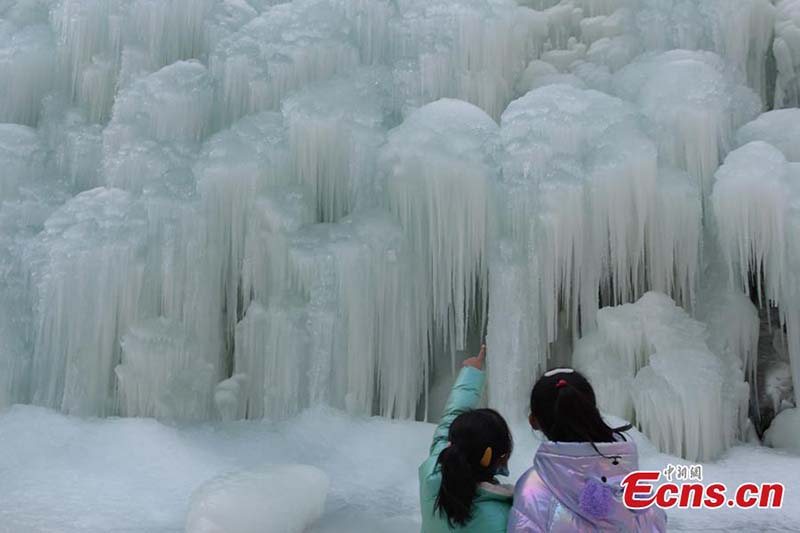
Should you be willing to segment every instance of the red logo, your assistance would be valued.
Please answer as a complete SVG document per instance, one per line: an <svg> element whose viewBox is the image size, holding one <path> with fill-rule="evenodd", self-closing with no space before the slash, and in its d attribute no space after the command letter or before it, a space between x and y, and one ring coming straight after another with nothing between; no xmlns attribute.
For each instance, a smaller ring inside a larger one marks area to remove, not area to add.
<svg viewBox="0 0 800 533"><path fill-rule="evenodd" d="M754 508L765 509L782 507L785 488L782 483L742 483L730 496L726 484L717 482L708 484L702 483L702 467L696 464L689 468L699 468L699 480L696 475L683 477L676 467L669 466L663 473L659 471L634 471L627 475L621 483L623 490L623 503L628 509L639 510L655 505L664 509L676 508L693 509L713 509L725 506L745 509ZM676 479L685 482L680 483L672 481L672 473L676 473ZM659 484L662 474L667 478L666 482Z"/></svg>

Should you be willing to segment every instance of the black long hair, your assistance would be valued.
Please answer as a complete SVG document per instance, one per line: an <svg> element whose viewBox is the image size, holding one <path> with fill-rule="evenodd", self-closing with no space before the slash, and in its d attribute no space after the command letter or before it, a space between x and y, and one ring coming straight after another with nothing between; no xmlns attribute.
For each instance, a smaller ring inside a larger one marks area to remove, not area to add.
<svg viewBox="0 0 800 533"><path fill-rule="evenodd" d="M447 518L448 524L451 528L465 525L472 519L473 503L479 483L493 479L495 469L510 456L513 446L512 436L507 423L500 414L491 409L477 409L462 413L454 420L449 429L449 439L450 445L441 452L438 458L442 476L441 486L435 502L434 511ZM485 467L480 464L488 447L492 448L492 457L489 465Z"/></svg>
<svg viewBox="0 0 800 533"><path fill-rule="evenodd" d="M541 430L549 440L561 442L583 442L594 443L615 442L617 434L624 440L623 431L627 431L631 426L612 428L603 419L597 407L595 393L590 383L583 375L576 371L555 372L551 371L542 376L536 383L532 390L530 404L531 412Z"/></svg>

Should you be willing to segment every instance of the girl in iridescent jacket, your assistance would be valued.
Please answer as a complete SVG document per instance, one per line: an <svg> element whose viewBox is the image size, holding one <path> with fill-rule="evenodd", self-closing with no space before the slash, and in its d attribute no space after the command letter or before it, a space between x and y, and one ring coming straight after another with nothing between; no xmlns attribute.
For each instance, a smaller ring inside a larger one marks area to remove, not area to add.
<svg viewBox="0 0 800 533"><path fill-rule="evenodd" d="M633 532L666 532L666 516L663 510L654 507L641 511L628 510L622 503L620 482L630 472L638 469L637 446L622 433L631 427L610 428L599 414L593 389L584 376L571 369L555 369L544 374L532 389L530 424L536 430L543 432L547 440L540 445L534 459L534 465L517 482L507 528L508 533L610 531Z"/></svg>

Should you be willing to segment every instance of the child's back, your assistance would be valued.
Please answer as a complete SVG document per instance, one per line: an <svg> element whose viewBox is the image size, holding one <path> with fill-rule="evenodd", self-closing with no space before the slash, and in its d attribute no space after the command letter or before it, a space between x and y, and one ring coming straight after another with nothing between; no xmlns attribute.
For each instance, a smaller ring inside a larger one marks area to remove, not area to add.
<svg viewBox="0 0 800 533"><path fill-rule="evenodd" d="M622 531L661 532L666 530L666 517L663 510L656 508L639 511L628 510L622 503L620 482L630 472L638 468L638 457L635 444L631 442L597 443L594 448L590 443L544 442L537 451L533 466L517 482L508 528L508 532L574 532L603 530L612 531Z"/></svg>
<svg viewBox="0 0 800 533"><path fill-rule="evenodd" d="M532 390L530 423L533 429L542 431L548 440L540 445L534 460L534 466L520 478L516 486L513 506L509 516L508 533L605 531L642 532L652 533L666 531L666 514L658 507L640 511L628 510L622 502L621 483L625 476L638 468L637 448L622 432L629 428L611 428L599 413L593 388L583 375L569 368L559 368L547 372L537 381Z"/></svg>
<svg viewBox="0 0 800 533"><path fill-rule="evenodd" d="M422 533L444 533L454 531L466 533L505 533L513 492L510 487L498 484L494 474L507 475L505 467L512 448L511 433L506 423L499 414L489 409L478 409L485 379L482 369L485 346L478 356L467 360L453 387L442 418L435 431L429 457L419 466L420 503L422 514Z"/></svg>

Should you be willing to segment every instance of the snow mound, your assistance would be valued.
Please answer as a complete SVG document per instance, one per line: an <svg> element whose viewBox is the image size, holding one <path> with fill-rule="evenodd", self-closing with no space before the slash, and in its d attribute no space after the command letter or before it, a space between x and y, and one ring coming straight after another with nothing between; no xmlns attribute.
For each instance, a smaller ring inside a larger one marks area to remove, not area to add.
<svg viewBox="0 0 800 533"><path fill-rule="evenodd" d="M206 482L192 494L185 529L186 533L301 533L316 522L322 515L329 487L328 476L318 468L304 465L273 465L249 471L244 471L223 475Z"/></svg>
<svg viewBox="0 0 800 533"><path fill-rule="evenodd" d="M792 408L783 410L773 419L769 428L766 432L764 438L765 444L777 448L785 449L800 454L800 409L796 408Z"/></svg>

